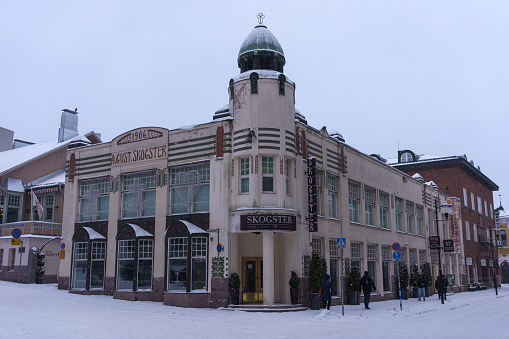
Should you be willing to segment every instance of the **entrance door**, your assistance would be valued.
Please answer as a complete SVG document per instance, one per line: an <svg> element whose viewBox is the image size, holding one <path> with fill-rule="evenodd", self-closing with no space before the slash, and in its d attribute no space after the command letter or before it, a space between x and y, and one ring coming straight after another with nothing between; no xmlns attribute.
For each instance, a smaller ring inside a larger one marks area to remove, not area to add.
<svg viewBox="0 0 509 339"><path fill-rule="evenodd" d="M242 286L243 292L242 299L243 303L259 303L263 302L263 258L259 257L243 257L243 282L244 286Z"/></svg>

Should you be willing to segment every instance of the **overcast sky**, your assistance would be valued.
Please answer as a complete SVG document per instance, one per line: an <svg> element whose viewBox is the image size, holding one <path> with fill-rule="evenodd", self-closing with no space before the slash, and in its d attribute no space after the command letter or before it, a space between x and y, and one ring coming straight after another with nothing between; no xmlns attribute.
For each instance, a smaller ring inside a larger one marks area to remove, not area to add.
<svg viewBox="0 0 509 339"><path fill-rule="evenodd" d="M228 79L238 74L237 57L240 45L257 23L256 15L262 11L265 16L264 23L280 42L286 57L285 74L296 83L296 105L312 127L339 131L350 145L368 154L377 153L386 158L396 158L398 149L410 149L419 154L442 156L464 154L500 187L503 205L509 209L509 149L507 140L509 101L509 1L289 1L29 1L1 1L0 13L0 126L15 131L15 138L36 142L57 139L61 110L78 108L80 132L92 130L101 133L104 142L138 126L158 126L170 129L211 121L215 111L228 102ZM499 205L499 192L494 193L495 208Z"/></svg>

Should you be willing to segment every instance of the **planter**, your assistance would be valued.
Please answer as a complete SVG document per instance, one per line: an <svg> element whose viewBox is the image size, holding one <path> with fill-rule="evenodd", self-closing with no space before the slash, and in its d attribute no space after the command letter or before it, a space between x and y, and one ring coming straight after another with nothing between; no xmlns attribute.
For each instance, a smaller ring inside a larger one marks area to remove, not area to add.
<svg viewBox="0 0 509 339"><path fill-rule="evenodd" d="M230 303L234 305L238 305L239 303L239 288L231 288L230 291Z"/></svg>
<svg viewBox="0 0 509 339"><path fill-rule="evenodd" d="M408 300L408 289L406 288L402 288L401 291L401 299L406 300Z"/></svg>
<svg viewBox="0 0 509 339"><path fill-rule="evenodd" d="M298 288L290 288L291 305L292 304L298 304Z"/></svg>
<svg viewBox="0 0 509 339"><path fill-rule="evenodd" d="M310 309L313 310L319 310L321 307L322 300L320 295L319 297L317 293L310 293L309 297Z"/></svg>
<svg viewBox="0 0 509 339"><path fill-rule="evenodd" d="M418 298L419 296L419 291L418 287L412 287L412 298Z"/></svg>
<svg viewBox="0 0 509 339"><path fill-rule="evenodd" d="M360 292L356 291L348 291L347 294L348 304L351 305L359 305L360 303Z"/></svg>

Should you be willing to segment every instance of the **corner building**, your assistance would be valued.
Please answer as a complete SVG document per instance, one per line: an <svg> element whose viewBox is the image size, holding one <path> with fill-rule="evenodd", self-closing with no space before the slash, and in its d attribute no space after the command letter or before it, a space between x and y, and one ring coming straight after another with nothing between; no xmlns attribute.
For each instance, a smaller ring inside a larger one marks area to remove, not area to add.
<svg viewBox="0 0 509 339"><path fill-rule="evenodd" d="M280 44L266 26L260 24L247 36L237 57L241 73L228 82L229 103L215 113L212 122L188 128L169 130L158 127L143 127L122 134L110 142L69 151L65 201L64 230L67 245L73 252L60 263L59 288L85 294L102 293L121 299L162 301L168 305L191 307L221 307L229 304L228 276L238 273L241 281L240 303L290 304L289 280L291 271L296 271L300 279L300 302L307 303L307 266L313 250L325 258L338 291L340 260L335 238L347 237L346 263L371 272L379 288L373 299L394 298L397 285L390 246L395 241L402 243L404 258L408 263L422 263L430 260L426 246L427 224L426 195L446 199L443 194L372 157L362 153L347 145L340 134L312 128L295 108L295 84L282 72L286 61ZM309 228L307 158L316 158L316 213L319 217L313 233ZM397 199L410 203L412 211L406 219L396 216L395 203Z"/></svg>

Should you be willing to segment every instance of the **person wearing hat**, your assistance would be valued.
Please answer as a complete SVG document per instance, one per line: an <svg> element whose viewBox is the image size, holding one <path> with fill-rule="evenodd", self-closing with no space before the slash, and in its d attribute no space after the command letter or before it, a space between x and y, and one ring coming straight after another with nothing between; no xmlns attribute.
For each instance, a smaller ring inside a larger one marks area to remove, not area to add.
<svg viewBox="0 0 509 339"><path fill-rule="evenodd" d="M364 301L365 307L366 309L370 309L369 305L371 292L376 290L376 286L374 284L372 280L369 276L369 272L365 271L363 276L360 281L359 289L359 293L362 289L364 296Z"/></svg>

